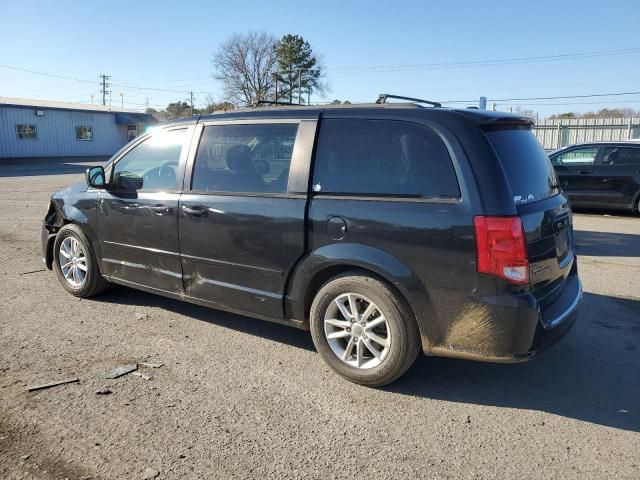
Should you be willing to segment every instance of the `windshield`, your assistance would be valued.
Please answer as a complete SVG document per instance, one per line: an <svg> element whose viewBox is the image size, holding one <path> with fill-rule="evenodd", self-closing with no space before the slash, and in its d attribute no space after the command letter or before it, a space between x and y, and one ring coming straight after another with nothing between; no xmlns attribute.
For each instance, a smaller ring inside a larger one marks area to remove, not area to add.
<svg viewBox="0 0 640 480"><path fill-rule="evenodd" d="M536 138L530 130L518 129L516 130L501 130L486 132L487 137L494 148L505 172L513 194L514 201L516 205L538 201L552 196L560 192L555 171L547 155Z"/></svg>

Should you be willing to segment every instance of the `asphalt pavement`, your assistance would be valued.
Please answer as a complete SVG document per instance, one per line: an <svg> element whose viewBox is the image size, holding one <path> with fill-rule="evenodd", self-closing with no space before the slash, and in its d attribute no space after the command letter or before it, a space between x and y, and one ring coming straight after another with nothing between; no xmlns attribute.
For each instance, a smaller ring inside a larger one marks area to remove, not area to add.
<svg viewBox="0 0 640 480"><path fill-rule="evenodd" d="M60 160L62 167L35 161L30 166L0 163L0 478L75 479L160 478L164 479L219 478L391 478L468 479L487 478L640 479L640 216L581 212L575 214L575 238L584 292L578 323L566 338L533 361L510 366L422 356L408 374L392 385L378 390L356 386L336 376L316 355L308 332L187 304L116 286L99 298L81 301L65 293L52 272L44 271L40 259L39 228L50 193L79 179L89 162ZM133 362L149 380L131 373L112 380L103 378L104 373ZM30 393L27 386L74 378L78 381Z"/></svg>

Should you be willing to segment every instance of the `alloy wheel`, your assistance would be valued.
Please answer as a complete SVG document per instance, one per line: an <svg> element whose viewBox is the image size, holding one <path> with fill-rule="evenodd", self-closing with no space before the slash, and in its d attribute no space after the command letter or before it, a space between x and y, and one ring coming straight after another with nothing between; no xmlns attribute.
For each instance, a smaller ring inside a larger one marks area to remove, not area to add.
<svg viewBox="0 0 640 480"><path fill-rule="evenodd" d="M362 369L374 368L382 363L389 351L392 340L388 322L382 311L367 297L353 293L344 293L335 298L328 307L324 316L324 330L327 341L334 354L342 361L350 366Z"/></svg>
<svg viewBox="0 0 640 480"><path fill-rule="evenodd" d="M86 280L87 272L87 261L85 253L81 243L76 238L69 236L61 242L59 250L59 262L61 270L66 281L75 288L82 286Z"/></svg>

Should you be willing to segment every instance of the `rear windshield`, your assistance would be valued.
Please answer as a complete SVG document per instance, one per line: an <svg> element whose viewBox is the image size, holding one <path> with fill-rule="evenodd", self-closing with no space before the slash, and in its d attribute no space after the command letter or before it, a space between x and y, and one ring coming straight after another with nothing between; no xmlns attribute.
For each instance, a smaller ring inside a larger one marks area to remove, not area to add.
<svg viewBox="0 0 640 480"><path fill-rule="evenodd" d="M523 129L515 130L499 130L487 132L487 137L494 148L503 167L512 191L516 205L538 201L552 196L558 193L558 184L555 171L547 155L538 141L530 130Z"/></svg>

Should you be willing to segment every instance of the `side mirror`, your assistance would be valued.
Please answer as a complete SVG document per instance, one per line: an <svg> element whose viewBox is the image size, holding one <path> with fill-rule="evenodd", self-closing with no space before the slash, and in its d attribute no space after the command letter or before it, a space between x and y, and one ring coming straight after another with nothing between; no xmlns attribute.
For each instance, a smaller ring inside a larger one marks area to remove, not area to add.
<svg viewBox="0 0 640 480"><path fill-rule="evenodd" d="M138 190L143 187L143 177L127 171L123 171L114 175L114 185L116 190L127 192L133 192Z"/></svg>
<svg viewBox="0 0 640 480"><path fill-rule="evenodd" d="M98 188L104 188L106 182L105 179L105 172L103 166L96 166L86 169L86 182L89 187Z"/></svg>

